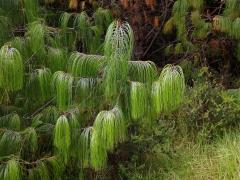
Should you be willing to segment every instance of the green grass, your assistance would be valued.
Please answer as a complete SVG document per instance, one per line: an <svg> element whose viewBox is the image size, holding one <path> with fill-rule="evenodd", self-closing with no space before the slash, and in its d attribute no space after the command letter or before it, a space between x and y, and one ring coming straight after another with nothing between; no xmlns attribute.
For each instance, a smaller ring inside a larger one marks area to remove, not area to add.
<svg viewBox="0 0 240 180"><path fill-rule="evenodd" d="M217 138L215 141L210 144L205 144L198 142L192 143L194 142L188 141L184 142L175 147L176 152L174 153L173 164L171 168L169 168L167 172L162 171L161 176L162 174L163 179L184 179L188 180L196 179L194 180L211 179L239 179L240 167L240 157L239 153L240 147L240 132L234 133L227 133L222 137Z"/></svg>

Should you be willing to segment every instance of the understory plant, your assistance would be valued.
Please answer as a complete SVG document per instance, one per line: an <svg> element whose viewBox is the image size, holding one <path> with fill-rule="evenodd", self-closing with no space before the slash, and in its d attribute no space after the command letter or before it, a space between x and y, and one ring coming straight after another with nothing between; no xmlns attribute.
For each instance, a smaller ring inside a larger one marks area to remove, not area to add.
<svg viewBox="0 0 240 180"><path fill-rule="evenodd" d="M108 157L109 152L114 152L118 146L128 138L128 126L134 122L139 121L147 124L158 117L159 113L168 113L176 109L181 103L184 95L185 85L183 72L180 66L166 65L158 77L158 70L153 62L131 61L133 46L133 33L129 23L115 19L109 27L105 39L103 55L89 55L78 52L71 52L67 63L62 63L61 49L54 51L52 55L43 57L55 57L39 63L31 62L31 69L26 67L19 51L6 45L2 47L0 55L0 81L1 89L8 93L1 94L3 101L13 106L18 106L22 103L24 104L19 111L10 111L0 118L3 122L7 120L8 122L0 124L2 129L0 134L1 160L1 178L8 179L24 178L37 179L61 179L61 174L67 176L64 172L70 169L76 171L77 176L83 177L86 168L98 171L107 167ZM41 106L36 110L29 112L30 107L37 104ZM45 41L40 41L39 47L45 52ZM32 53L40 48L36 47ZM33 68L33 72L27 72Z"/></svg>
<svg viewBox="0 0 240 180"><path fill-rule="evenodd" d="M110 154L114 154L120 145L127 140L131 132L128 128L135 123L150 124L161 114L167 114L179 108L184 96L185 86L185 80L181 67L177 65L168 65L163 68L161 74L155 64L150 61L134 61L132 55L134 44L134 37L132 28L126 21L118 20L112 21L112 17L109 11L101 8L97 9L91 19L86 12L76 13L65 12L60 16L59 27L51 27L41 15L41 9L37 1L25 0L21 2L25 23L23 33L19 36L9 37L0 50L0 174L0 179L8 180L27 179L49 179L84 178L88 179L88 175L96 174L107 168ZM95 54L85 54L83 53L97 53ZM18 9L21 4L17 4Z"/></svg>

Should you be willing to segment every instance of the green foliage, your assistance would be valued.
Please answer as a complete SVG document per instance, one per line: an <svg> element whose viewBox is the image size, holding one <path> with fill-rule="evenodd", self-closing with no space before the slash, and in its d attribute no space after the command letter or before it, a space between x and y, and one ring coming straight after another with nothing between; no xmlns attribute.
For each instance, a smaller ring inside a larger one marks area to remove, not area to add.
<svg viewBox="0 0 240 180"><path fill-rule="evenodd" d="M225 8L223 13L225 17L226 16L230 18L233 19L240 15L239 12L240 6L238 0L227 0L226 3L226 8Z"/></svg>
<svg viewBox="0 0 240 180"><path fill-rule="evenodd" d="M35 129L31 127L30 127L26 129L22 132L22 134L24 142L24 147L25 147L24 151L27 151L32 153L36 152L36 151L38 147L38 136Z"/></svg>
<svg viewBox="0 0 240 180"><path fill-rule="evenodd" d="M63 12L60 16L58 27L50 26L57 23L47 19L59 13L47 14L43 19L39 18L41 12L53 12L50 6L40 7L38 1L23 0L23 10L28 23L22 22L16 25L11 33L20 37L13 37L10 43L14 48L7 45L3 46L0 52L0 90L1 100L7 110L3 111L1 106L1 111L8 115L0 117L0 158L3 163L8 163L8 160L16 158L23 179L60 179L73 178L77 175L84 173L95 174L107 167L109 153L114 155L119 144L126 141L128 130L134 131L136 124L144 126L153 118L153 114L156 110L152 106L153 96L158 94L155 104L160 104L159 100L163 100L173 110L179 105L181 93L184 89L184 79L178 66L170 66L164 69L165 74L158 79L158 69L152 61L132 61L133 43L134 45L133 31L128 23L118 20L111 22L113 18L109 10L100 8L94 13L85 12L73 13ZM8 19L3 18L1 27L6 27ZM158 90L152 90L156 81L160 85ZM187 42L181 42L185 51L188 46ZM13 35L9 34L4 37L7 41ZM2 174L4 165L0 165L0 174ZM136 123L135 119L142 119L141 123ZM176 100L168 101L172 95ZM87 52L97 55L82 54ZM49 0L43 3L51 3ZM54 6L59 3L55 1ZM92 17L87 15L92 13ZM191 5L195 7L199 5Z"/></svg>
<svg viewBox="0 0 240 180"><path fill-rule="evenodd" d="M105 146L98 140L100 140L98 136L99 134L94 132L97 130L93 129L92 135L91 138L90 147L90 151L91 167L92 167L96 170L99 170L105 168L107 163L107 151Z"/></svg>
<svg viewBox="0 0 240 180"><path fill-rule="evenodd" d="M95 78L82 78L78 80L76 84L75 95L75 101L80 103L80 106L86 109L90 109L96 106L97 102L96 104L97 99L99 100L99 80Z"/></svg>
<svg viewBox="0 0 240 180"><path fill-rule="evenodd" d="M145 114L146 113L147 101L146 88L144 84L139 82L132 82L131 83L130 101L131 103L131 115L133 119L137 119L142 118Z"/></svg>
<svg viewBox="0 0 240 180"><path fill-rule="evenodd" d="M44 69L38 69L36 70L37 76L38 81L40 86L40 90L42 95L42 100L47 100L51 95L51 77L52 75L50 70L46 68L42 68Z"/></svg>
<svg viewBox="0 0 240 180"><path fill-rule="evenodd" d="M45 42L46 28L43 22L39 21L35 21L31 23L28 26L27 36L29 37L29 42L32 53L41 55L43 56L45 52Z"/></svg>
<svg viewBox="0 0 240 180"><path fill-rule="evenodd" d="M0 156L6 156L8 155L17 153L19 151L21 144L21 136L19 132L12 131L8 130L5 130L7 131L1 133L0 140Z"/></svg>
<svg viewBox="0 0 240 180"><path fill-rule="evenodd" d="M157 68L155 64L151 61L129 61L129 75L131 80L133 81L137 81L145 83L150 83L154 81L156 79L157 75Z"/></svg>
<svg viewBox="0 0 240 180"><path fill-rule="evenodd" d="M26 62L27 58L29 58L29 57L32 52L31 53L31 48L29 48L30 44L28 43L28 39L27 41L24 37L14 37L11 42L11 46L17 49L20 53L24 62Z"/></svg>
<svg viewBox="0 0 240 180"><path fill-rule="evenodd" d="M39 6L38 2L40 1L36 0L23 0L24 8L24 13L26 17L26 18L29 23L35 21L39 16Z"/></svg>
<svg viewBox="0 0 240 180"><path fill-rule="evenodd" d="M50 180L50 177L47 167L43 161L39 161L37 164L36 168L35 168L30 171L28 179L30 180L39 179Z"/></svg>
<svg viewBox="0 0 240 180"><path fill-rule="evenodd" d="M3 179L6 180L20 180L21 178L21 172L19 164L15 159L12 159L8 161L6 167L4 171L4 175Z"/></svg>
<svg viewBox="0 0 240 180"><path fill-rule="evenodd" d="M52 86L55 93L56 91L56 101L58 106L61 110L66 108L71 104L72 100L72 95L73 77L69 74L65 73L62 71L58 71L54 73L52 79Z"/></svg>
<svg viewBox="0 0 240 180"><path fill-rule="evenodd" d="M88 147L88 139L91 134L90 150L91 164L94 169L100 169L105 167L106 166L107 158L107 151L113 151L116 146L119 142L123 142L125 139L126 126L125 125L124 115L119 107L116 107L110 111L101 111L97 116L94 122L93 129L91 133L89 128L84 133L84 146L86 149L85 153L89 153L87 149ZM86 158L84 162L88 162Z"/></svg>
<svg viewBox="0 0 240 180"><path fill-rule="evenodd" d="M19 90L22 88L23 84L23 76L24 78L23 69L23 64L21 56L18 50L7 45L4 45L0 50L0 87L8 91L14 91Z"/></svg>
<svg viewBox="0 0 240 180"><path fill-rule="evenodd" d="M187 90L188 98L185 98L185 101L183 101L183 105L178 110L175 117L171 117L178 121L186 124L188 133L192 136L196 136L199 132L198 138L210 140L214 137L221 135L227 130L232 130L238 126L239 116L239 89L226 90L228 91L223 90L221 86L211 84L207 82L200 83L200 79L198 84L197 82L193 88Z"/></svg>
<svg viewBox="0 0 240 180"><path fill-rule="evenodd" d="M112 23L113 19L112 15L110 11L111 10L100 8L102 7L99 7L94 14L94 19L95 25L101 28L101 31L103 31L108 28L108 26Z"/></svg>
<svg viewBox="0 0 240 180"><path fill-rule="evenodd" d="M18 131L20 130L21 121L19 115L17 114L12 113L14 114L9 114L5 116L0 117L0 126L1 128L5 128Z"/></svg>
<svg viewBox="0 0 240 180"><path fill-rule="evenodd" d="M182 41L186 41L187 38L186 35L187 30L186 25L186 19L187 11L189 7L189 4L187 0L176 0L173 6L172 15L173 13L174 22L176 26L177 32L177 36L178 40Z"/></svg>
<svg viewBox="0 0 240 180"><path fill-rule="evenodd" d="M210 31L211 25L210 23L207 23L202 19L201 18L199 11L193 11L191 15L191 19L194 26L195 26L195 31L194 29L193 35L197 38L198 38L202 39L207 37L207 33Z"/></svg>
<svg viewBox="0 0 240 180"><path fill-rule="evenodd" d="M61 115L57 121L54 131L54 145L57 149L57 154L60 155L61 158L63 158L64 163L68 163L67 162L69 155L69 150L71 142L71 135L69 123L67 118L65 117L67 116Z"/></svg>
<svg viewBox="0 0 240 180"><path fill-rule="evenodd" d="M194 1L188 0L189 4L195 9L197 10L201 10L203 8L204 4L204 0L196 0Z"/></svg>
<svg viewBox="0 0 240 180"><path fill-rule="evenodd" d="M1 8L6 10L10 10L10 8L18 8L19 4L19 0L1 0L0 2L0 6Z"/></svg>
<svg viewBox="0 0 240 180"><path fill-rule="evenodd" d="M115 21L111 23L108 29L105 39L104 53L108 58L113 57L117 57L121 58L118 60L123 60L127 61L130 60L133 48L133 40L134 40L133 36L133 32L130 26L127 22Z"/></svg>
<svg viewBox="0 0 240 180"><path fill-rule="evenodd" d="M158 80L153 87L152 93L154 98L153 99L153 103L156 108L157 113L162 112L168 112L172 111L178 107L178 106L182 101L184 96L185 86L185 81L184 77L183 72L180 66L178 66L166 65L162 71ZM161 98L159 99L156 98Z"/></svg>
<svg viewBox="0 0 240 180"><path fill-rule="evenodd" d="M58 180L62 179L62 174L64 167L63 169L63 165L61 161L55 157L51 157L47 159L46 158L46 163L48 166L49 171L48 171L50 175L50 178L54 180Z"/></svg>
<svg viewBox="0 0 240 180"><path fill-rule="evenodd" d="M57 108L53 106L51 106L46 108L42 111L42 112L38 114L34 117L33 118L31 126L35 128L45 123L55 124L57 120L59 115L58 112Z"/></svg>
<svg viewBox="0 0 240 180"><path fill-rule="evenodd" d="M73 76L82 77L97 77L100 72L101 69L105 59L103 56L95 55L88 55L77 52L73 52L70 57L69 60L68 72L72 74Z"/></svg>
<svg viewBox="0 0 240 180"><path fill-rule="evenodd" d="M1 30L0 35L0 46L1 46L9 39L11 35L10 36L9 29L10 29L12 24L11 25L11 21L8 17L4 16L1 16L1 13L0 15L0 26Z"/></svg>
<svg viewBox="0 0 240 180"><path fill-rule="evenodd" d="M80 136L79 145L79 149L78 154L81 164L82 167L84 168L91 167L90 155L91 151L90 150L90 146L92 135L93 128L91 127L87 127L89 128L85 128L82 132Z"/></svg>
<svg viewBox="0 0 240 180"><path fill-rule="evenodd" d="M72 15L72 14L65 12L61 14L59 22L59 27L60 25L61 31L59 33L60 42L61 46L64 46L62 47L73 49L75 45L75 39L76 39L75 35L69 27L70 27L70 22Z"/></svg>
<svg viewBox="0 0 240 180"><path fill-rule="evenodd" d="M98 114L94 122L93 129L93 135L94 137L96 133L96 137L99 138L99 142L103 142L101 144L103 145L106 150L110 150L111 151L115 148L118 143L119 142L123 142L125 138L125 132L126 130L124 117L122 111L118 108L120 107L116 107L110 111L103 111Z"/></svg>
<svg viewBox="0 0 240 180"><path fill-rule="evenodd" d="M179 163L175 165L174 169L167 174L166 179L172 179L173 177L177 177L180 179L200 179L204 178L213 179L238 179L238 173L239 163L238 165L239 158L238 154L239 148L239 133L235 132L226 132L223 137L219 137L210 144L202 144L198 142L196 143L191 142L183 148L180 147L178 151L179 155L175 155Z"/></svg>
<svg viewBox="0 0 240 180"><path fill-rule="evenodd" d="M90 27L90 20L86 12L83 11L75 17L74 22L74 28L76 29L77 33L78 40L80 40L83 44L83 48L85 51L89 51L90 49L91 43L92 45L91 38L91 34L89 29Z"/></svg>
<svg viewBox="0 0 240 180"><path fill-rule="evenodd" d="M81 42L82 46L83 52L87 52L96 54L102 53L103 39L103 35L106 29L107 29L109 25L112 21L112 17L110 11L105 9L100 8L99 7L93 15L93 23L90 18L85 11L82 12L76 15L74 19L73 25L75 30L77 34L77 39Z"/></svg>
<svg viewBox="0 0 240 180"><path fill-rule="evenodd" d="M66 12L65 12L61 15L60 20L59 24L60 26L60 27L64 29L68 27L69 21L71 17L71 14Z"/></svg>
<svg viewBox="0 0 240 180"><path fill-rule="evenodd" d="M128 61L130 60L133 48L133 32L130 26L127 22L115 21L109 26L109 27L106 35L104 49L104 54L106 58L107 64L107 68L106 66L104 74L105 88L105 95L108 97L116 97L116 95L122 90L121 86L123 86L126 81L126 80L128 73Z"/></svg>
<svg viewBox="0 0 240 180"><path fill-rule="evenodd" d="M47 63L48 68L54 73L54 72L59 71L64 71L66 66L67 62L66 52L62 49L54 48L50 47L48 50Z"/></svg>
<svg viewBox="0 0 240 180"><path fill-rule="evenodd" d="M238 31L238 30L240 27L240 18L236 18L233 22L232 27L230 33L232 37L239 40L240 39L240 35Z"/></svg>

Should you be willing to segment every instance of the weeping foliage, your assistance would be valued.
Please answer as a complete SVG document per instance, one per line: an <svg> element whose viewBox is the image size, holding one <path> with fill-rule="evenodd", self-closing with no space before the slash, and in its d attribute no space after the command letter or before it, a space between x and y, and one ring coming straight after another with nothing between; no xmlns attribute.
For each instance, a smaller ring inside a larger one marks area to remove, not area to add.
<svg viewBox="0 0 240 180"><path fill-rule="evenodd" d="M11 8L16 8L17 9L19 5L19 0L0 0L0 7L5 10L9 10Z"/></svg>
<svg viewBox="0 0 240 180"><path fill-rule="evenodd" d="M31 53L32 55L31 48L29 48L30 44L29 46L28 40L23 37L14 37L11 42L11 46L17 49L20 53L24 62L26 62L26 60L30 57Z"/></svg>
<svg viewBox="0 0 240 180"><path fill-rule="evenodd" d="M216 16L214 21L215 27L215 29L225 33L230 33L232 26L232 22L230 18L221 16Z"/></svg>
<svg viewBox="0 0 240 180"><path fill-rule="evenodd" d="M159 78L158 82L154 83L153 90L152 88L153 103L157 113L162 112L170 112L176 109L182 101L183 99L185 87L185 82L183 72L180 66L176 66L168 65L163 69Z"/></svg>
<svg viewBox="0 0 240 180"><path fill-rule="evenodd" d="M66 108L71 104L72 100L72 95L73 77L69 74L65 73L61 71L58 71L54 73L52 79L52 83L53 91L56 92L56 101L58 106L61 110Z"/></svg>
<svg viewBox="0 0 240 180"><path fill-rule="evenodd" d="M53 73L57 71L61 71L65 70L65 69L67 62L67 58L66 53L63 49L55 48L50 47L48 50L47 63L48 67Z"/></svg>
<svg viewBox="0 0 240 180"><path fill-rule="evenodd" d="M95 55L88 55L81 53L77 52L73 52L70 57L69 59L68 72L72 74L73 76L82 77L97 77L102 67L104 62L104 58L103 56Z"/></svg>
<svg viewBox="0 0 240 180"><path fill-rule="evenodd" d="M107 31L106 37L105 38L104 53L108 58L112 57L117 58L117 57L121 59L120 60L126 61L130 60L132 54L133 46L133 41L134 41L132 28L130 26L127 22L115 21L113 21L110 25Z"/></svg>
<svg viewBox="0 0 240 180"><path fill-rule="evenodd" d="M8 17L4 16L1 16L0 14L0 30L1 28L0 35L0 46L2 46L11 36L10 32L9 34L9 28L10 30L12 23L11 25L11 21ZM1 4L1 0L0 2Z"/></svg>
<svg viewBox="0 0 240 180"><path fill-rule="evenodd" d="M108 26L112 23L113 19L112 15L109 9L104 9L100 7L96 10L96 11L93 16L94 18L95 25L101 28L101 31L103 31L108 28Z"/></svg>
<svg viewBox="0 0 240 180"><path fill-rule="evenodd" d="M163 29L163 33L166 34L171 34L173 32L174 26L174 19L172 16L164 25Z"/></svg>
<svg viewBox="0 0 240 180"><path fill-rule="evenodd" d="M184 53L184 48L183 43L177 43L174 48L174 53L175 55L179 55Z"/></svg>
<svg viewBox="0 0 240 180"><path fill-rule="evenodd" d="M93 42L91 42L91 35L89 30L91 23L90 25L90 20L86 12L84 11L79 14L77 14L74 20L74 27L77 33L77 39L83 43L83 50L85 51L89 51L90 49L90 47Z"/></svg>
<svg viewBox="0 0 240 180"><path fill-rule="evenodd" d="M117 142L122 142L125 138L125 125L123 113L119 107L115 107L113 110L109 111L103 111L98 114L94 122L93 129L94 127L94 130L93 135L94 133L98 134L97 138L98 137L100 141L106 149L112 151L116 145L119 143Z"/></svg>
<svg viewBox="0 0 240 180"><path fill-rule="evenodd" d="M226 0L225 4L226 6L223 13L225 17L226 16L229 17L231 19L233 19L239 16L240 14L239 9L240 11L240 5L238 0Z"/></svg>
<svg viewBox="0 0 240 180"><path fill-rule="evenodd" d="M38 136L35 129L31 127L30 127L26 129L22 132L22 134L23 138L22 138L24 141L24 152L32 152L30 153L36 152L36 151L38 147Z"/></svg>
<svg viewBox="0 0 240 180"><path fill-rule="evenodd" d="M27 20L29 23L35 21L39 16L39 6L38 2L40 1L37 0L23 0L24 10L25 15Z"/></svg>
<svg viewBox="0 0 240 180"><path fill-rule="evenodd" d="M210 23L207 23L202 19L201 18L199 11L193 11L191 15L191 18L192 22L195 27L195 29L193 33L193 37L194 35L197 38L201 38L199 39L205 38L207 37L207 33L210 31L211 25Z"/></svg>
<svg viewBox="0 0 240 180"><path fill-rule="evenodd" d="M147 100L147 93L146 88L144 84L139 82L131 82L130 96L131 110L131 117L134 119L138 119L142 117L143 117L146 112Z"/></svg>
<svg viewBox="0 0 240 180"><path fill-rule="evenodd" d="M231 30L230 31L230 35L234 38L240 40L240 35L239 31L240 25L240 18L239 17L237 18L233 21Z"/></svg>
<svg viewBox="0 0 240 180"><path fill-rule="evenodd" d="M23 0L24 12L28 21L27 31L24 37L14 38L11 42L19 51L6 45L0 49L0 91L13 91L20 90L23 86L23 64L20 52L25 60L26 75L26 85L22 96L21 92L12 94L13 99L18 103L26 100L21 108L24 121L23 126L27 128L21 131L21 124L20 117L13 113L0 118L0 156L15 156L19 158L19 162L11 162L8 169L9 179L16 179L20 174L20 163L22 167L24 180L28 175L28 179L51 179L58 180L66 177L62 176L68 168L76 170L85 168L97 170L103 169L107 164L109 152L113 152L119 144L126 140L128 119L148 119L149 109L152 108L151 103L154 103L154 111L159 112L171 111L177 107L183 98L184 84L184 79L181 68L177 66L166 66L158 80L158 69L152 61L131 61L134 41L133 31L127 22L119 21L111 22L113 18L109 10L100 8L94 13L93 18L89 17L86 12L76 13L62 13L59 22L59 28L48 27L45 21L38 19L39 13L38 1ZM196 9L201 7L198 2L193 3L187 0L178 0L174 6L174 16L165 31L172 31L175 25L180 36L185 32L184 25L186 12L189 7ZM105 55L89 55L73 51L68 59L67 56L69 51L75 49L77 42L82 52L87 52L99 54L103 51ZM187 41L176 44L175 49L186 50ZM180 15L181 22L176 23L177 15ZM46 4L53 3L53 0L44 0ZM103 44L105 30L109 26L109 27ZM53 145L55 156L51 157ZM74 168L76 161L80 164ZM76 4L70 7L75 9ZM29 123L31 127L26 127ZM48 140L53 138L53 142Z"/></svg>
<svg viewBox="0 0 240 180"><path fill-rule="evenodd" d="M93 21L91 21L91 18L87 15L88 14L84 11L76 15L74 21L74 30L75 28L77 34L77 38L81 43L83 52L98 54L102 52L103 42L103 35L105 31L108 27L109 25L112 21L112 17L110 11L105 9L100 8L99 7L93 15Z"/></svg>
<svg viewBox="0 0 240 180"><path fill-rule="evenodd" d="M76 84L75 95L75 97L76 101L80 103L80 106L86 109L90 109L94 107L97 103L96 104L96 100L99 100L98 93L99 95L99 87L98 89L99 80L96 78L82 78L78 80Z"/></svg>
<svg viewBox="0 0 240 180"><path fill-rule="evenodd" d="M59 26L61 27L60 38L64 44L68 47L75 49L76 42L80 47L82 52L86 52L96 54L102 53L103 49L103 36L105 31L112 20L112 17L110 12L111 11L100 8L93 14L93 18L89 17L87 13L84 10L80 13L75 13L73 14L65 12L61 15L59 22ZM73 24L73 28L68 28L72 26Z"/></svg>
<svg viewBox="0 0 240 180"><path fill-rule="evenodd" d="M57 154L63 159L64 163L68 163L67 162L69 155L69 148L71 143L71 139L70 126L67 118L65 118L67 117L63 115L59 117L55 126L54 133L54 146L55 146L57 150Z"/></svg>
<svg viewBox="0 0 240 180"><path fill-rule="evenodd" d="M175 25L176 25L177 32L177 36L178 40L182 41L186 41L187 37L186 36L187 29L186 28L186 19L187 11L190 5L188 1L189 0L176 0L173 6L173 12L172 12Z"/></svg>
<svg viewBox="0 0 240 180"><path fill-rule="evenodd" d="M18 50L7 45L4 45L0 50L0 87L8 91L16 91L21 89L23 85L23 75L24 77L23 70L23 64L21 56Z"/></svg>
<svg viewBox="0 0 240 180"><path fill-rule="evenodd" d="M121 91L121 86L123 86L126 81L128 73L128 61L130 60L133 48L133 32L130 26L127 22L115 21L109 26L105 39L104 50L104 54L106 58L107 64L104 74L105 88L105 95L108 97L113 97Z"/></svg>
<svg viewBox="0 0 240 180"><path fill-rule="evenodd" d="M240 17L239 19L240 13L240 5L238 0L228 0L225 2L225 6L226 6L224 9L223 16L221 16L219 15L214 17L213 22L213 26L215 31L220 31L228 34L231 38L240 39L240 36L238 30L240 27Z"/></svg>
<svg viewBox="0 0 240 180"><path fill-rule="evenodd" d="M20 118L18 114L16 114L12 113L14 114L9 114L5 116L0 117L0 128L7 128L7 129L19 131L20 129L21 122Z"/></svg>
<svg viewBox="0 0 240 180"><path fill-rule="evenodd" d="M107 163L107 151L105 146L103 145L98 136L99 135L94 128L92 134L91 138L90 147L90 151L91 167L95 169L95 170L99 170L105 168Z"/></svg>
<svg viewBox="0 0 240 180"><path fill-rule="evenodd" d="M159 114L161 111L162 113L163 106L162 102L160 102L162 94L161 93L161 83L158 81L157 81L153 83L152 86L152 106L154 110L154 113Z"/></svg>
<svg viewBox="0 0 240 180"><path fill-rule="evenodd" d="M93 129L92 127L87 127L89 128L85 128L82 132L80 136L79 142L78 155L81 163L81 167L84 168L92 167L91 166L91 161L90 157L91 159L90 152L91 154L90 147L91 141Z"/></svg>
<svg viewBox="0 0 240 180"><path fill-rule="evenodd" d="M59 23L60 27L64 29L68 27L69 21L72 15L72 14L65 12L62 14L61 13L60 22Z"/></svg>
<svg viewBox="0 0 240 180"><path fill-rule="evenodd" d="M21 172L19 163L14 159L12 159L8 161L5 168L4 172L4 176L3 179L6 180L20 180L21 178Z"/></svg>
<svg viewBox="0 0 240 180"><path fill-rule="evenodd" d="M65 12L60 16L59 25L61 29L60 33L59 31L59 36L61 45L65 47L66 48L74 49L75 45L76 37L75 32L73 32L73 30L69 28L70 24L70 21L72 17L72 14L70 13Z"/></svg>
<svg viewBox="0 0 240 180"><path fill-rule="evenodd" d="M10 130L6 130L5 132L1 133L0 140L0 156L6 156L8 155L17 153L19 151L21 144L21 136L19 132L12 131Z"/></svg>
<svg viewBox="0 0 240 180"><path fill-rule="evenodd" d="M197 0L191 1L193 0L188 0L188 2L190 5L192 7L196 10L201 10L203 8L204 4L204 0Z"/></svg>
<svg viewBox="0 0 240 180"><path fill-rule="evenodd" d="M68 116L68 120L71 134L71 138L70 155L71 157L76 158L77 156L77 150L76 146L78 142L79 134L78 136L80 129L80 121L78 119L79 113L78 109L75 109L71 111Z"/></svg>
<svg viewBox="0 0 240 180"><path fill-rule="evenodd" d="M199 39L206 38L208 33L211 29L211 24L206 22L201 18L200 13L202 10L205 1L201 0L192 1L190 0L178 0L174 2L174 3L172 11L172 16L165 24L163 31L166 34L170 34L173 30L174 26L176 30L177 40L179 40L181 44L177 43L176 47L175 48L175 55L178 55L183 53L184 52L194 52L196 49L190 40L192 39L191 37L197 38ZM193 32L190 34L193 35L189 37L190 33L189 33L188 29L190 29L188 21L189 21L188 17L190 9L191 10L193 10L191 16L192 23L194 27Z"/></svg>
<svg viewBox="0 0 240 180"><path fill-rule="evenodd" d="M215 31L219 31L225 33L230 37L239 40L240 38L239 31L238 31L240 27L240 19L239 17L233 20L228 17L220 16L215 16L213 20L213 28Z"/></svg>
<svg viewBox="0 0 240 180"><path fill-rule="evenodd" d="M157 75L157 68L155 64L151 61L129 61L129 72L130 80L135 81L137 81L145 83L150 83L154 81L156 79Z"/></svg>
<svg viewBox="0 0 240 180"><path fill-rule="evenodd" d="M91 150L91 162L92 166L96 169L100 169L104 167L105 167L107 159L107 151L113 151L119 142L123 142L125 139L125 134L126 130L124 116L120 108L116 107L110 111L101 111L97 116L94 122L92 135L90 148Z"/></svg>
<svg viewBox="0 0 240 180"><path fill-rule="evenodd" d="M102 45L103 47L101 36L102 38L102 32L103 32L101 28L98 26L91 26L89 30L90 30L91 34L90 37L92 37L91 40L91 42L88 52L93 53L98 53L96 54L102 53Z"/></svg>
<svg viewBox="0 0 240 180"><path fill-rule="evenodd" d="M52 106L45 108L41 113L40 113L33 117L32 123L31 126L32 127L36 128L44 124L56 124L56 122L59 116L59 113L56 107Z"/></svg>
<svg viewBox="0 0 240 180"><path fill-rule="evenodd" d="M46 159L46 163L48 167L48 171L50 175L50 179L57 180L61 180L62 178L62 174L64 169L63 162L62 164L61 160L57 159L57 157L53 156L55 157L51 157Z"/></svg>
<svg viewBox="0 0 240 180"><path fill-rule="evenodd" d="M45 36L46 28L44 24L42 22L38 21L34 21L28 25L27 35L29 38L30 47L32 51L32 53L36 54L39 53L43 53L45 49L45 39L44 41Z"/></svg>
<svg viewBox="0 0 240 180"><path fill-rule="evenodd" d="M46 166L44 161L40 161L36 164L38 165L33 169L31 169L31 170L28 177L29 180L42 179L46 180L50 180L50 177L47 166Z"/></svg>
<svg viewBox="0 0 240 180"><path fill-rule="evenodd" d="M173 14L175 19L177 19L185 16L190 5L189 2L191 1L187 0L179 0L175 1L175 2L173 6Z"/></svg>
<svg viewBox="0 0 240 180"><path fill-rule="evenodd" d="M42 100L44 100L48 99L51 95L51 77L52 75L50 70L46 68L42 68L44 69L38 69L36 70L37 76L38 81L40 86L40 90L42 95Z"/></svg>

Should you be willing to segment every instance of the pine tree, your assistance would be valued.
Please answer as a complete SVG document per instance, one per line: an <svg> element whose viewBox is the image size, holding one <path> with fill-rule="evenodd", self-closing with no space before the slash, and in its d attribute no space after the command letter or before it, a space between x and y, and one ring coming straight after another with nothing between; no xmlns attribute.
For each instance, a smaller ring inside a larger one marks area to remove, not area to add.
<svg viewBox="0 0 240 180"><path fill-rule="evenodd" d="M146 122L154 120L161 113L168 113L178 108L183 99L185 87L184 76L182 70L179 66L167 65L159 76L157 67L152 61L132 61L132 54L134 43L134 37L132 28L126 21L114 20L111 24L112 18L107 10L99 9L95 12L93 21L83 12L79 14L65 13L61 15L59 28L49 27L46 20L40 19L38 4L24 0L25 13L28 24L24 37L15 38L0 49L0 86L4 104L7 108L9 104L18 108L15 112L10 110L6 115L0 117L0 159L6 162L6 166L0 166L0 179L18 179L22 178L37 179L60 179L67 168L72 168L76 171L81 172L87 167L97 171L107 167L108 157L108 152L114 152L119 145L128 138L128 125L139 120ZM86 54L78 52L75 45L77 41L81 41L84 52L99 53L98 55ZM46 1L47 5L53 1ZM105 41L103 35L106 31Z"/></svg>

